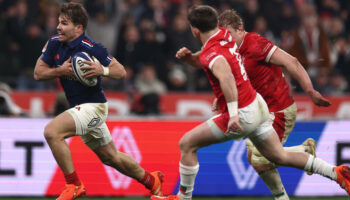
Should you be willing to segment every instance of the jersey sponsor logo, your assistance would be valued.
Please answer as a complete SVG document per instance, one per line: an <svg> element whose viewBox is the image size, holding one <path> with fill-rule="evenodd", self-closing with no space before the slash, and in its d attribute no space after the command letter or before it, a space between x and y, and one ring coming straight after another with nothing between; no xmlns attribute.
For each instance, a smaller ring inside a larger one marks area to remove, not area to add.
<svg viewBox="0 0 350 200"><path fill-rule="evenodd" d="M231 171L231 173L239 189L252 189L256 184L258 179L258 175L250 164L247 168L244 163L245 157L245 148L246 150L245 140L241 140L239 141L234 141L229 152L227 156L227 161Z"/></svg>
<svg viewBox="0 0 350 200"><path fill-rule="evenodd" d="M118 151L123 152L134 158L137 163L140 163L142 159L142 156L138 146L132 132L129 127L125 126L123 127L115 126L111 134L113 139L113 141ZM108 166L104 165L108 178L109 178L113 188L116 189L128 189L133 179L120 173L113 168Z"/></svg>

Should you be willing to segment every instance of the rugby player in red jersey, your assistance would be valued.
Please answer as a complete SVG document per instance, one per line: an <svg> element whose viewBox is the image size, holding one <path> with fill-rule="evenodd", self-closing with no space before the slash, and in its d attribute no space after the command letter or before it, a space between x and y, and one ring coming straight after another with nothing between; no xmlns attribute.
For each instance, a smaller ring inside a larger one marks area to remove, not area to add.
<svg viewBox="0 0 350 200"><path fill-rule="evenodd" d="M270 41L256 33L245 32L243 26L243 21L239 15L233 10L225 10L219 17L220 24L229 31L238 46L235 50L240 54L245 69L253 87L257 92L261 94L267 104L269 109L271 122L282 144L285 143L295 124L297 111L296 105L291 95L289 86L284 77L281 67L284 67L292 77L298 81L304 90L310 97L316 106L330 106L329 101L313 88L311 81L306 71L297 59L276 46ZM259 175L266 184L274 196L278 200L287 200L289 198L284 188L280 177L275 165L271 163L259 153L251 141L247 139L248 159ZM176 57L194 66L201 67L199 60L199 53L193 54L187 48L183 48L178 51ZM289 151L304 151L314 155L315 154L316 144L312 138L309 138L301 145L285 148ZM217 108L216 99L213 106L215 111Z"/></svg>
<svg viewBox="0 0 350 200"><path fill-rule="evenodd" d="M202 50L199 56L199 60L202 67L206 73L210 82L219 106L219 114L215 116L186 133L181 139L179 143L181 154L180 167L180 185L178 194L165 197L152 196L151 199L178 199L185 200L192 199L192 194L194 187L195 178L199 169L199 165L197 157L197 150L205 146L233 139L249 138L263 156L272 162L278 165L289 166L313 172L336 181L349 192L350 186L350 180L349 167L345 166L341 166L335 167L318 158L304 152L285 151L283 148L279 138L269 121L269 111L266 103L260 95L255 91L251 85L240 56L237 51L237 45L235 41L227 30L217 26L218 20L216 10L209 6L195 6L189 12L188 19L191 25L192 32L196 39L203 44Z"/></svg>

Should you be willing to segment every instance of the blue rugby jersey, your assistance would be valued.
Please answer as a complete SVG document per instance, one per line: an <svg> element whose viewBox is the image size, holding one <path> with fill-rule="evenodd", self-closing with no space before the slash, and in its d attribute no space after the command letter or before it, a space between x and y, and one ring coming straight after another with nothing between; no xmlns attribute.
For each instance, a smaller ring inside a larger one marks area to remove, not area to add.
<svg viewBox="0 0 350 200"><path fill-rule="evenodd" d="M83 34L73 41L69 43L63 43L58 40L58 36L54 36L49 40L45 46L42 51L41 59L51 67L57 67L63 64L70 56L73 57L75 53L80 52L87 52L90 56L94 56L102 65L107 66L111 63L112 57L109 53L107 49L100 44L93 41L89 38L83 33ZM74 77L61 76L60 80L66 95L68 101L71 107L84 103L102 103L106 102L106 98L102 89L101 84L101 77L98 77L98 83L95 85L97 86L89 87L82 84Z"/></svg>

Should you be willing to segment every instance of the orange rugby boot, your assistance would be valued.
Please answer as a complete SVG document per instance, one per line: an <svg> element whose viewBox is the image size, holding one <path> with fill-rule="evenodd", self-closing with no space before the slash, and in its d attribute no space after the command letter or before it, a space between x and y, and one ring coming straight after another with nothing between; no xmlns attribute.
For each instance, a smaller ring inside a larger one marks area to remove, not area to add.
<svg viewBox="0 0 350 200"><path fill-rule="evenodd" d="M350 194L350 169L349 167L344 165L339 165L341 166L334 167L334 169L337 174L337 183L344 189L345 189L349 196Z"/></svg>
<svg viewBox="0 0 350 200"><path fill-rule="evenodd" d="M179 200L179 199L178 195L161 196L152 195L151 198L151 200Z"/></svg>
<svg viewBox="0 0 350 200"><path fill-rule="evenodd" d="M164 174L163 174L159 171L154 171L156 172L151 172L151 174L155 179L154 184L150 192L151 192L152 195L161 196L163 196L162 186Z"/></svg>
<svg viewBox="0 0 350 200"><path fill-rule="evenodd" d="M64 189L60 196L55 200L72 200L78 198L76 197L80 197L85 196L86 192L85 188L83 184L82 182L80 186L77 186L73 184L66 184Z"/></svg>

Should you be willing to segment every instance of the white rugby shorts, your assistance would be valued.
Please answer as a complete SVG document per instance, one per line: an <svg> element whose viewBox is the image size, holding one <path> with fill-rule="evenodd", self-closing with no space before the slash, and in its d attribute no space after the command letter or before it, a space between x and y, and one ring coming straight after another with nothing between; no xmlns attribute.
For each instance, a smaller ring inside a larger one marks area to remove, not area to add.
<svg viewBox="0 0 350 200"><path fill-rule="evenodd" d="M97 148L105 145L112 141L112 138L108 128L105 122L108 114L108 106L107 102L105 103L89 103L81 104L67 110L67 112L71 114L75 122L76 130L76 135L80 135L84 143L92 149L96 149Z"/></svg>
<svg viewBox="0 0 350 200"><path fill-rule="evenodd" d="M249 138L255 142L260 142L267 138L274 130L273 129L271 121L269 119L269 111L266 103L263 99L260 94L257 93L255 100L249 105L245 107L238 110L239 118L239 124L243 127L243 131L231 132L225 133L227 129L227 125L229 120L229 116L227 112L217 115L207 120L207 122L212 132L216 137L219 140L225 141L231 139L238 139Z"/></svg>

